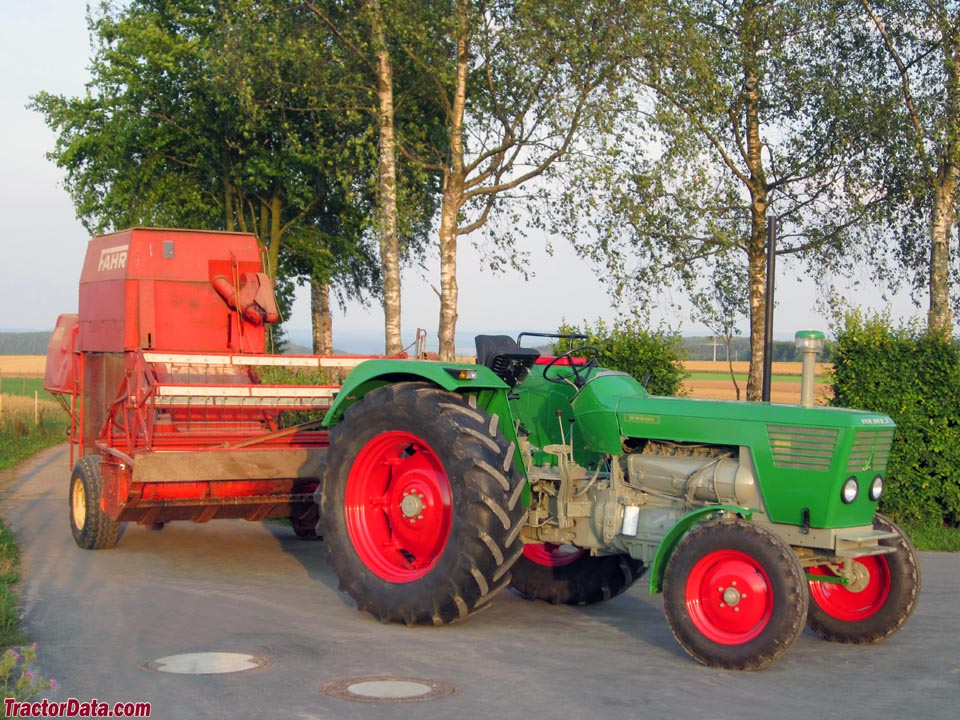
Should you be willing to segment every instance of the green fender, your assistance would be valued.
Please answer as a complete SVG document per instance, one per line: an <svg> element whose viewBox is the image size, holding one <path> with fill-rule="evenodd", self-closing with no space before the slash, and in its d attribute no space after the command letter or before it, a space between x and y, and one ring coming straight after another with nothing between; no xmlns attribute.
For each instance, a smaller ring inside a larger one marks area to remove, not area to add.
<svg viewBox="0 0 960 720"><path fill-rule="evenodd" d="M346 408L378 387L399 382L416 381L426 381L448 391L461 393L468 392L474 393L484 390L509 390L509 386L488 368L471 363L416 360L397 360L390 359L365 361L350 372L323 421L325 427L332 426L340 420Z"/></svg>
<svg viewBox="0 0 960 720"><path fill-rule="evenodd" d="M702 521L705 517L721 511L730 511L750 520L754 511L750 508L728 505L715 505L697 509L684 516L669 530L660 543L651 565L649 581L649 594L654 595L662 591L665 572L667 565L682 537L694 526Z"/></svg>
<svg viewBox="0 0 960 720"><path fill-rule="evenodd" d="M351 371L323 420L323 427L329 427L339 422L347 408L378 387L399 382L422 381L430 383L448 391L476 396L477 406L491 414L499 417L499 428L506 439L514 443L514 462L525 479L526 472L519 446L516 427L507 397L509 386L489 368L472 363L416 360L367 360ZM531 501L530 482L526 482L520 499L525 507L529 507Z"/></svg>

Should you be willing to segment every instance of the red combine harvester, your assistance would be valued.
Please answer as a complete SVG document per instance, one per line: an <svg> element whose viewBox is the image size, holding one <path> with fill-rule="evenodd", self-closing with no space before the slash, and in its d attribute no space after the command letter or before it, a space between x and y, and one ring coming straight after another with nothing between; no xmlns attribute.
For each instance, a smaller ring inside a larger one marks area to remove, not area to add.
<svg viewBox="0 0 960 720"><path fill-rule="evenodd" d="M262 368L314 368L353 367L363 358L265 355L266 326L279 320L271 282L263 272L260 251L253 235L137 228L95 238L89 244L80 281L79 314L61 315L51 339L44 385L70 412L71 467L70 500L72 530L78 545L89 549L110 547L118 541L122 521L131 521L156 528L171 520L207 521L219 518L289 517L298 536L314 537L318 508L312 499L329 433L316 422L282 428L280 414L286 411L326 411L338 386L269 384L261 381Z"/></svg>

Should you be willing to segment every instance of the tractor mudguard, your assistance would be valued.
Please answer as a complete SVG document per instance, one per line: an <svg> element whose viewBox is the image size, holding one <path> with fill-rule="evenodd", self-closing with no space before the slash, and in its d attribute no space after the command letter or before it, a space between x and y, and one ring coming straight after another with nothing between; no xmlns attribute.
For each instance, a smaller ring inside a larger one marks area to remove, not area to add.
<svg viewBox="0 0 960 720"><path fill-rule="evenodd" d="M683 517L673 526L661 540L651 565L649 579L649 594L654 595L658 594L662 591L665 572L667 565L682 537L694 526L700 522L707 516L723 511L729 511L749 520L752 516L754 510L745 507L730 505L714 505L696 509Z"/></svg>
<svg viewBox="0 0 960 720"><path fill-rule="evenodd" d="M323 425L328 428L339 422L347 408L364 397L369 392L381 386L403 382L425 381L451 392L474 395L477 406L491 415L499 418L499 430L514 447L514 464L526 479L526 469L520 449L515 425L507 396L510 387L489 368L470 363L388 359L367 361L359 365L350 373L323 420ZM531 497L529 482L525 482L521 497L523 507L530 507Z"/></svg>
<svg viewBox="0 0 960 720"><path fill-rule="evenodd" d="M488 368L471 363L387 359L383 360L371 360L360 364L349 374L324 418L323 425L328 428L339 421L347 407L361 399L369 392L378 387L399 382L426 381L448 391L462 393L466 392L475 393L485 390L508 392L509 386Z"/></svg>

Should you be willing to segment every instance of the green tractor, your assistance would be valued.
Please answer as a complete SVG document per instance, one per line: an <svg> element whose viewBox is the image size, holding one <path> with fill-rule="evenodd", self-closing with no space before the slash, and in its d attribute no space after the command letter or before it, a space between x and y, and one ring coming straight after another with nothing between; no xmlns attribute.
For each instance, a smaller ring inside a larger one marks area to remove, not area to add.
<svg viewBox="0 0 960 720"><path fill-rule="evenodd" d="M916 605L921 576L914 551L901 529L877 512L895 426L886 415L858 411L652 396L630 375L598 366L598 348L584 345L550 358L506 336L478 336L476 364L373 359L351 372L324 421L332 433L316 500L333 570L359 607L383 621L440 625L468 617L508 585L530 600L586 605L613 598L646 573L651 593L663 593L666 618L675 637L691 656L707 666L749 670L763 668L781 656L808 625L821 638L846 643L871 643L887 637L904 624Z"/></svg>

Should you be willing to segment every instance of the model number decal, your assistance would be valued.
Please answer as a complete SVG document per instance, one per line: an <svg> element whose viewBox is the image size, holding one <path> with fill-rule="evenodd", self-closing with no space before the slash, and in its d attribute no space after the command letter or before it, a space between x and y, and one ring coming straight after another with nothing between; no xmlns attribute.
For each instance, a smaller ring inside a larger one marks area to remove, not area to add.
<svg viewBox="0 0 960 720"><path fill-rule="evenodd" d="M891 420L887 418L861 418L861 425L886 425L893 424Z"/></svg>
<svg viewBox="0 0 960 720"><path fill-rule="evenodd" d="M624 414L624 422L631 422L647 424L658 424L662 421L660 416L635 414L634 414Z"/></svg>

